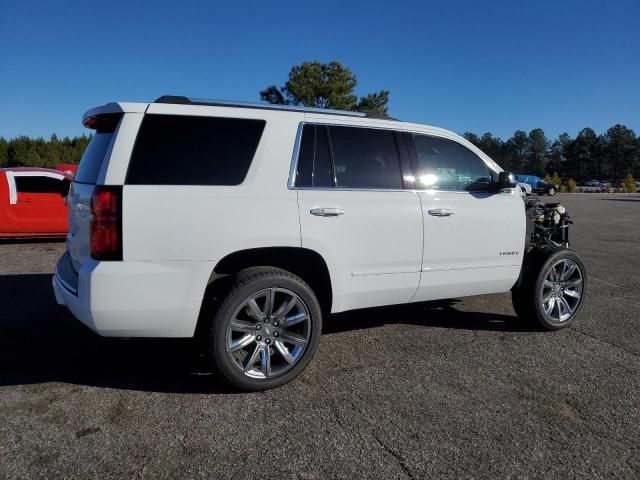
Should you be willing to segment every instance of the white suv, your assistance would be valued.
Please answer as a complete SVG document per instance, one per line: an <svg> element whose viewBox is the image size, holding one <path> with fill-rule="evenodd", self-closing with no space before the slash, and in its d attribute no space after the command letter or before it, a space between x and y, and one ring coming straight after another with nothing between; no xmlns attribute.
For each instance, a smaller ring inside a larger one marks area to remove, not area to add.
<svg viewBox="0 0 640 480"><path fill-rule="evenodd" d="M323 315L361 308L490 293L513 291L517 314L552 330L569 325L583 302L586 284L584 265L563 239L565 222L531 247L526 247L525 203L511 180L496 163L462 137L442 129L350 112L194 100L183 97L162 97L152 103L111 103L86 112L83 125L95 130L70 190L68 248L56 267L53 283L56 299L99 335L128 337L191 337L197 334L206 337L211 365L238 389L255 390L282 385L300 373L309 362L319 342ZM556 215L547 208L537 214L541 219Z"/></svg>

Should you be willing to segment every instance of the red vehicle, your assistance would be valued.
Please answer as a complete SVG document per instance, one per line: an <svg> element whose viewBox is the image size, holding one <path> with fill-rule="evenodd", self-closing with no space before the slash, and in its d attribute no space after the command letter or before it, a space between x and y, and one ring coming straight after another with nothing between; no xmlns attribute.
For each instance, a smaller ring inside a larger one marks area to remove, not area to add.
<svg viewBox="0 0 640 480"><path fill-rule="evenodd" d="M77 164L58 164L60 165L56 165L55 169L63 172L69 175L74 176L75 176L78 166Z"/></svg>
<svg viewBox="0 0 640 480"><path fill-rule="evenodd" d="M38 168L16 168L0 168L0 238L51 237L61 237L66 236L68 229L67 209L65 200L67 195L72 176L61 170Z"/></svg>

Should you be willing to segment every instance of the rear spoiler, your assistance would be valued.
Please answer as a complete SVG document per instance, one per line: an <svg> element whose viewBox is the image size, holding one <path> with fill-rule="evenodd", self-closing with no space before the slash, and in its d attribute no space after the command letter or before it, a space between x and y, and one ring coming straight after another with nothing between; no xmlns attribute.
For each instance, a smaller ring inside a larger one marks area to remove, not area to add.
<svg viewBox="0 0 640 480"><path fill-rule="evenodd" d="M149 104L147 103L112 102L89 110L85 112L82 118L82 123L85 127L92 128L91 122L89 119L98 117L98 116L128 113L145 113L146 110Z"/></svg>

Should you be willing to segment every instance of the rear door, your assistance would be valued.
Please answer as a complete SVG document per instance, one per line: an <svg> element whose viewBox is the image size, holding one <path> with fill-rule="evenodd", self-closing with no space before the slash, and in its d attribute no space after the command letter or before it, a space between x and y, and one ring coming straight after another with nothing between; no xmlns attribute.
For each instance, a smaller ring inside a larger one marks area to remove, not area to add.
<svg viewBox="0 0 640 480"><path fill-rule="evenodd" d="M419 199L415 191L403 190L401 148L397 134L388 130L358 127L314 124L304 124L294 187L298 189L298 196L302 246L319 252L328 263L333 287L333 311L408 302L418 288L422 251L422 223Z"/></svg>
<svg viewBox="0 0 640 480"><path fill-rule="evenodd" d="M411 152L416 173L415 183L421 200L424 223L424 251L420 287L413 301L420 301L507 291L512 287L518 277L524 249L525 231L524 203L515 190L499 193L492 191L492 176L496 175L484 160L468 148L453 139L436 136L412 134L410 138Z"/></svg>

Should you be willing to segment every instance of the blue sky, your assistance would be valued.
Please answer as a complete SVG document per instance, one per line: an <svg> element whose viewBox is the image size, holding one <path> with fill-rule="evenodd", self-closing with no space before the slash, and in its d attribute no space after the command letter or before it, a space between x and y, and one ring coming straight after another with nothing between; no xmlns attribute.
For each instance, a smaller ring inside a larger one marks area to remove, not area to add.
<svg viewBox="0 0 640 480"><path fill-rule="evenodd" d="M390 114L401 119L440 126L457 131L491 132L506 139L517 129L543 128L550 138L566 131L573 136L586 125L600 132L619 122L640 133L640 0L475 1L357 2L345 1L211 2L142 2L130 1L89 2L0 0L0 136L11 137L22 134L47 137L53 132L63 136L83 133L79 118L86 109L111 101L149 101L163 94L184 94L196 97L256 101L260 90L269 84L282 85L291 66L304 60L341 61L359 77L358 94L384 89L391 90Z"/></svg>

